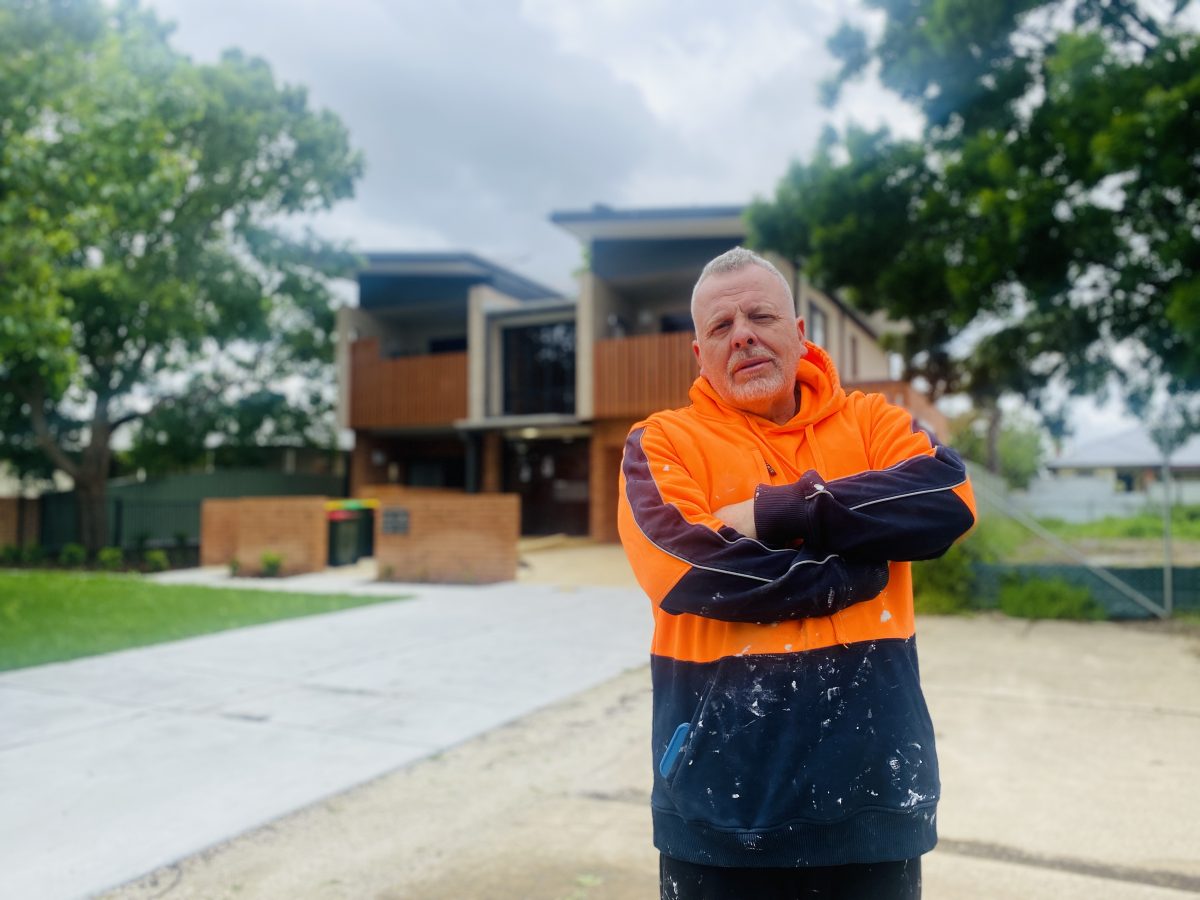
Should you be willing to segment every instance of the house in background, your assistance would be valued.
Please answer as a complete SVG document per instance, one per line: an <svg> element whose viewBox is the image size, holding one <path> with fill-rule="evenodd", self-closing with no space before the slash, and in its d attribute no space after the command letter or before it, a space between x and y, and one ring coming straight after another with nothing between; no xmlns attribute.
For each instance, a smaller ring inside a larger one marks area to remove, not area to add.
<svg viewBox="0 0 1200 900"><path fill-rule="evenodd" d="M1018 499L1031 515L1075 522L1093 521L1108 516L1128 516L1161 507L1164 497L1163 464L1162 455L1147 432L1141 429L1132 429L1076 446L1046 464L1048 472L1035 481ZM1170 462L1172 481L1171 503L1176 504L1200 505L1200 435L1195 435L1172 454Z"/></svg>
<svg viewBox="0 0 1200 900"><path fill-rule="evenodd" d="M619 210L599 205L589 210L553 213L551 220L580 239L590 261L575 301L469 253L373 253L359 276L359 307L341 311L338 322L339 418L356 435L350 475L352 494L364 485L386 483L520 494L524 534L588 534L599 540L616 540L616 487L623 444L630 425L656 410L686 405L697 370L691 347L690 295L706 261L746 240L742 206ZM792 284L809 339L830 351L846 388L879 391L911 410L922 425L943 433L946 422L927 399L908 384L890 379L889 360L879 341L884 322L867 318L806 284L790 261L771 257Z"/></svg>
<svg viewBox="0 0 1200 900"><path fill-rule="evenodd" d="M521 494L523 533L586 532L587 432L576 417L576 304L546 287L474 255L462 253L388 253L367 255L367 266L358 274L359 306L338 312L339 424L355 432L350 471L351 495L366 485L387 484Z"/></svg>

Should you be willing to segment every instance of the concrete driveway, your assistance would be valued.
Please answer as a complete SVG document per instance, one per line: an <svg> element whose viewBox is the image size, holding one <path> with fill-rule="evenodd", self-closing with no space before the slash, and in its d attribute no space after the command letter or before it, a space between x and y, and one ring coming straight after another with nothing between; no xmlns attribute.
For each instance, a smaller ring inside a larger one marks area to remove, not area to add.
<svg viewBox="0 0 1200 900"><path fill-rule="evenodd" d="M414 598L0 674L0 897L34 900L81 897L103 890L347 788L441 751L646 662L651 620L643 597L630 590L593 588L564 591L550 586L509 584L476 588L362 584L336 574L275 581L290 589L408 593ZM205 580L205 572L174 574L174 580Z"/></svg>
<svg viewBox="0 0 1200 900"><path fill-rule="evenodd" d="M0 675L0 898L77 898L135 878L111 895L122 898L325 898L541 900L639 900L656 894L656 863L649 836L649 690L645 663L650 624L643 596L624 583L619 548L573 548L544 572L546 583L470 588L403 587L414 599ZM939 816L940 846L925 860L925 898L1167 900L1200 894L1200 749L1200 634L1148 625L1030 622L990 616L919 621L923 680L937 731L944 789ZM289 588L386 591L394 587L308 576ZM610 588L562 588L581 571L609 577Z"/></svg>

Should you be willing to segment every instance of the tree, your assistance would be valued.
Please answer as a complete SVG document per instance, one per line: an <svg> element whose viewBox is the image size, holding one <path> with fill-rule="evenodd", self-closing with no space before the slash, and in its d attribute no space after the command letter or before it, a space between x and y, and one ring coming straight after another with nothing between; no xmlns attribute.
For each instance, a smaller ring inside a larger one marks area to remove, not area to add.
<svg viewBox="0 0 1200 900"><path fill-rule="evenodd" d="M1186 1L1157 17L1125 0L1026 0L982 4L964 0L867 0L887 18L877 40L847 25L829 42L844 68L826 87L827 98L835 101L841 85L876 63L882 82L925 114L925 129L918 140L894 140L886 131L827 133L811 163L792 165L771 201L755 203L749 214L753 242L802 261L815 283L841 291L865 311L880 309L913 325L902 346L912 375L925 375L937 394L963 388L988 409L1009 393L1023 396L1058 421L1063 393L1101 393L1112 375L1135 408L1162 387L1179 396L1200 397L1200 193L1200 39L1181 24Z"/></svg>
<svg viewBox="0 0 1200 900"><path fill-rule="evenodd" d="M121 428L164 421L170 408L214 411L270 381L327 371L332 354L332 312L327 277L346 271L353 258L309 235L299 239L282 232L287 217L319 210L351 195L363 163L335 115L311 109L303 88L276 85L267 63L229 50L213 65L195 63L169 46L169 27L129 0L112 9L97 0L0 0L0 396L0 453L30 463L33 444L51 464L73 477L80 500L82 541L93 550L106 542L105 485L113 461L112 438Z"/></svg>
<svg viewBox="0 0 1200 900"><path fill-rule="evenodd" d="M954 421L951 440L956 449L967 459L985 462L989 470L1001 475L1010 488L1027 489L1041 470L1044 457L1043 430L1038 424L1024 416L1000 416L997 427L990 410L984 413L972 412ZM994 429L998 432L994 440L991 433ZM994 453L995 459L986 458Z"/></svg>

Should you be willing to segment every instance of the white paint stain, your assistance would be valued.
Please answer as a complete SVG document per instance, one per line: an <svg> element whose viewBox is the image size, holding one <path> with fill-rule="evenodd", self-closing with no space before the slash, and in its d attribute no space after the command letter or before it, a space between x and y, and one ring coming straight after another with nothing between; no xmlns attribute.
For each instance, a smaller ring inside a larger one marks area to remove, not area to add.
<svg viewBox="0 0 1200 900"><path fill-rule="evenodd" d="M881 623L887 622L892 618L892 614L886 608L882 613L880 619Z"/></svg>
<svg viewBox="0 0 1200 900"><path fill-rule="evenodd" d="M731 795L733 799L738 799L740 798L740 794L736 793L734 793Z"/></svg>

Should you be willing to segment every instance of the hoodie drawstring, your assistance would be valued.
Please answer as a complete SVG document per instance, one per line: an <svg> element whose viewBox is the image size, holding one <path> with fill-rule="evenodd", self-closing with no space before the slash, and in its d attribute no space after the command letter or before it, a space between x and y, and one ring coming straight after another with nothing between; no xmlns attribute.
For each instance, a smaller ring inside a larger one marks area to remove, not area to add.
<svg viewBox="0 0 1200 900"><path fill-rule="evenodd" d="M827 477L828 469L827 465L815 436L815 430L812 423L805 426L805 433L807 441L816 463L818 473L823 477Z"/></svg>

